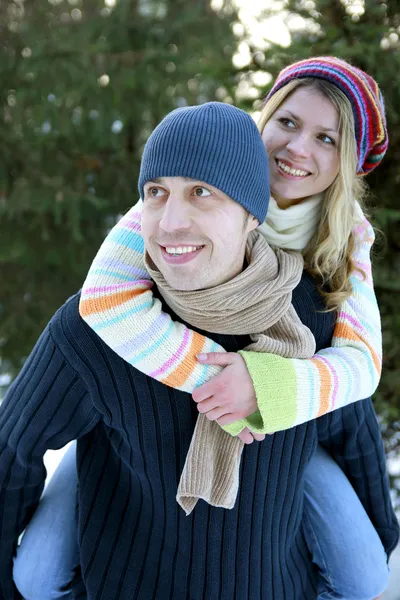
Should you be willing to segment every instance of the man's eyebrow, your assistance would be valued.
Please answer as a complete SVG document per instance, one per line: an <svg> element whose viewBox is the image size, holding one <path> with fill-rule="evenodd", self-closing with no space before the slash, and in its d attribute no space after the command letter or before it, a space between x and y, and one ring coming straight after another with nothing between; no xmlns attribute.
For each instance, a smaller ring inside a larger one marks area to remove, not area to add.
<svg viewBox="0 0 400 600"><path fill-rule="evenodd" d="M295 120L300 121L298 122L303 122L301 118L290 111L286 109L280 109L285 112L286 112ZM338 133L338 130L336 129L328 128L321 126L316 126L316 129L323 131L330 132Z"/></svg>
<svg viewBox="0 0 400 600"><path fill-rule="evenodd" d="M157 177L157 178L153 178L146 182L146 184L151 183L162 184L163 177ZM197 179L193 179L188 177L182 177L182 178L185 182L194 183L200 182L202 180Z"/></svg>

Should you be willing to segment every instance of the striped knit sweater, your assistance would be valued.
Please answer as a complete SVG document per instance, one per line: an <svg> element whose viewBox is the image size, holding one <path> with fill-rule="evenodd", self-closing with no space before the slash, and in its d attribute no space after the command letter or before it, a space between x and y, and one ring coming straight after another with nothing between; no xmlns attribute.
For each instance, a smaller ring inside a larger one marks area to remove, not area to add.
<svg viewBox="0 0 400 600"><path fill-rule="evenodd" d="M188 518L175 501L176 490L198 414L190 395L166 386L138 371L118 356L84 322L78 314L79 296L72 297L57 313L46 328L0 408L0 600L16 600L20 598L12 582L12 558L18 538L38 502L46 476L42 455L48 448L57 449L77 438L78 502L78 532L81 568L74 581L74 599L85 600L311 600L317 596L315 575L301 526L304 474L318 440L342 465L380 536L388 555L397 543L398 529L391 505L384 453L379 428L370 400L362 401L318 419L266 438L264 442L246 447L243 454L239 497L233 510L214 508L201 501ZM318 350L329 344L333 329L333 316L314 312L324 307L311 279L306 274L293 294L293 306L315 336ZM250 343L247 337L215 335L215 341L230 351L236 351Z"/></svg>
<svg viewBox="0 0 400 600"><path fill-rule="evenodd" d="M370 257L370 250L374 240L373 230L357 205L360 221L355 233L359 244L353 257L354 261L367 275L365 279L356 270L351 278L353 292L338 314L331 347L322 349L312 359L290 359L271 354L242 352L255 388L259 410L262 416L259 427L253 418L251 424L245 419L223 428L234 436L246 426L260 433L274 432L292 427L371 395L376 389L380 378L382 354L380 315L373 288ZM119 355L142 372L172 387L189 392L220 371L218 367L200 364L196 358L197 353L220 352L225 350L210 338L198 334L163 313L160 302L153 297L151 280L144 267L143 256L144 247L141 235L141 203L128 212L112 230L101 247L90 269L82 291L80 314L99 336Z"/></svg>

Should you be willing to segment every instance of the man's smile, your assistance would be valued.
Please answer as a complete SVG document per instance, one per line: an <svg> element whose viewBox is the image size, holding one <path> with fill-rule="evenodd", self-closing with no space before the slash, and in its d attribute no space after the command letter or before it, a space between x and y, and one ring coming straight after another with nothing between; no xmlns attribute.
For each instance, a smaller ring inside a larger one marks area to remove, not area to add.
<svg viewBox="0 0 400 600"><path fill-rule="evenodd" d="M160 245L162 257L169 264L183 264L188 262L192 260L197 256L198 256L204 247L204 245L196 246L188 245L182 246L166 246Z"/></svg>

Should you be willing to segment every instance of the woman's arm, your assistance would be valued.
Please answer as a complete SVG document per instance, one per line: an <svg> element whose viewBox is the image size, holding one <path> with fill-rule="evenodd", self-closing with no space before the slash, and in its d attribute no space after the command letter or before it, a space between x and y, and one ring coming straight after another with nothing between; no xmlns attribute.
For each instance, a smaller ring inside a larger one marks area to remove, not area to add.
<svg viewBox="0 0 400 600"><path fill-rule="evenodd" d="M372 395L376 389L380 379L382 356L382 342L380 316L372 281L370 253L374 238L374 231L365 217L355 231L359 244L353 258L355 262L366 274L365 280L357 270L351 277L353 291L351 295L343 304L338 314L331 347L321 350L310 359L290 359L271 354L260 354L253 352L240 352L246 362L256 393L257 401L263 422L271 433L303 423L336 409ZM244 420L223 428L234 435L245 425L250 425Z"/></svg>
<svg viewBox="0 0 400 600"><path fill-rule="evenodd" d="M170 386L190 393L214 376L220 373L224 366L202 364L196 359L199 353L216 353L227 355L224 348L210 339L191 330L182 324L174 322L169 315L163 312L161 302L153 296L151 279L146 270L143 258L144 246L141 234L141 202L139 202L113 228L102 245L91 266L82 290L79 311L85 321L112 350L141 372ZM250 414L256 410L256 399L253 387L242 358L235 355L242 363L251 393L246 402L240 397L240 417ZM265 435L251 434L244 425L238 435L244 443L251 443L254 439L261 441Z"/></svg>
<svg viewBox="0 0 400 600"><path fill-rule="evenodd" d="M144 248L140 225L142 207L140 202L127 213L112 230L101 247L90 269L82 290L80 309L81 316L112 349L140 371L170 386L190 393L222 370L220 366L198 363L197 353L208 354L225 350L209 339L192 331L182 324L173 322L162 310L161 302L152 296L152 283L143 263ZM353 294L343 305L338 317L331 347L318 352L312 359L290 359L271 354L242 352L253 382L262 419L242 420L223 428L233 435L237 435L246 426L259 433L267 431L272 433L305 422L330 411L370 395L375 391L379 380L381 365L381 335L379 311L372 285L370 251L374 238L373 229L365 219L356 231L361 244L353 259L367 274L365 281L358 272L352 276ZM262 431L255 426L255 422L264 424Z"/></svg>
<svg viewBox="0 0 400 600"><path fill-rule="evenodd" d="M82 290L79 310L82 317L107 345L131 365L147 375L162 382L167 385L191 393L198 386L221 371L221 367L205 365L198 362L196 357L198 353L224 352L223 348L212 340L189 329L181 323L173 322L170 316L162 311L162 304L152 293L153 282L146 270L143 259L144 247L141 231L141 212L142 204L140 200L113 228L103 243L91 266Z"/></svg>

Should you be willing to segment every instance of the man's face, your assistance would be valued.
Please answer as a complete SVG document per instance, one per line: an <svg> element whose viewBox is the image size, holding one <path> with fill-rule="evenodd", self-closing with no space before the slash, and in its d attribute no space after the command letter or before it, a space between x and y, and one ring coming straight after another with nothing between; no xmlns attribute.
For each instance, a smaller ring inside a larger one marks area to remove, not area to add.
<svg viewBox="0 0 400 600"><path fill-rule="evenodd" d="M180 177L162 177L146 183L144 187L144 202L142 216L142 232L146 250L157 267L172 288L180 290L194 290L210 288L230 280L242 271L246 243L249 232L258 225L257 220L248 214L244 208L221 191L201 181Z"/></svg>

